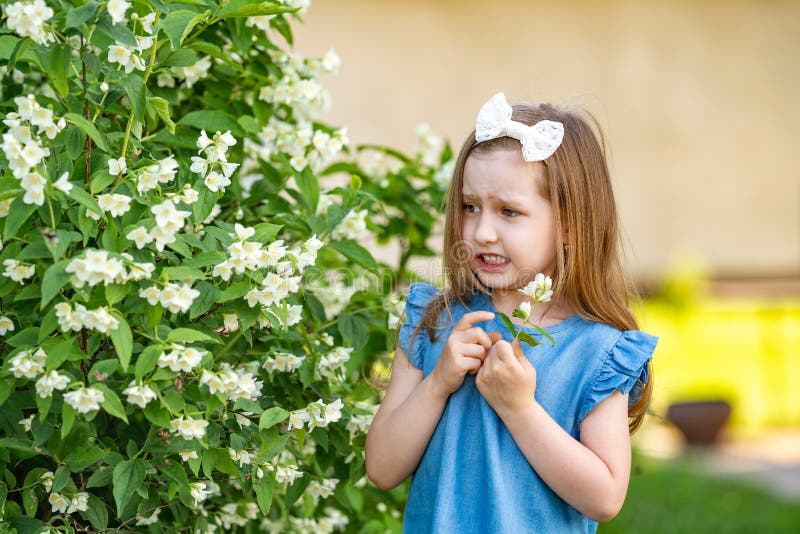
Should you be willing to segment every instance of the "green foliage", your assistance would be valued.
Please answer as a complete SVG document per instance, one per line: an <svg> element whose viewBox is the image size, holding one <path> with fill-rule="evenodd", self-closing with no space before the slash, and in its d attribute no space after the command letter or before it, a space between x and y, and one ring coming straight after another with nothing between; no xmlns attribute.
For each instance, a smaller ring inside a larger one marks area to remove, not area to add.
<svg viewBox="0 0 800 534"><path fill-rule="evenodd" d="M644 532L656 534L703 533L719 533L745 534L754 532L795 533L800 520L800 510L795 503L780 499L764 490L752 486L740 480L705 474L702 460L680 459L667 462L654 460L634 455L634 466L626 502L620 514L609 523L600 525L597 531L601 534Z"/></svg>
<svg viewBox="0 0 800 534"><path fill-rule="evenodd" d="M412 256L432 253L425 242L433 231L446 180L450 149L425 133L422 151L412 157L382 147L364 146L351 153L345 133L315 119L326 100L318 75L334 71L339 58L303 59L283 50L276 38L292 43L290 22L300 7L296 1L200 0L191 2L51 0L35 15L30 0L4 5L0 49L0 111L5 119L0 159L0 363L0 531L202 532L223 529L306 531L398 531L403 491L383 492L365 482L364 434L379 398L365 380L394 347L389 315L399 315L397 298L389 298ZM380 263L356 238L367 228L382 242L403 239L399 271ZM398 163L387 170L362 161L368 152ZM330 186L342 172L349 186Z"/></svg>

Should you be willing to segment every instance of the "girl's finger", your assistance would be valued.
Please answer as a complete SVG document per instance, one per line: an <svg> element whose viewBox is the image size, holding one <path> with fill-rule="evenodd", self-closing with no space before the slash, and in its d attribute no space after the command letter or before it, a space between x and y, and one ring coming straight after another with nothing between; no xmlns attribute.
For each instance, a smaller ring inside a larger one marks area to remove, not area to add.
<svg viewBox="0 0 800 534"><path fill-rule="evenodd" d="M516 358L514 350L509 342L501 340L493 345L493 349L498 359L504 363L508 363L515 360Z"/></svg>
<svg viewBox="0 0 800 534"><path fill-rule="evenodd" d="M474 327L464 332L466 342L475 343L482 346L484 349L488 350L493 343L489 335L482 329L478 327Z"/></svg>
<svg viewBox="0 0 800 534"><path fill-rule="evenodd" d="M474 358L478 358L482 361L485 359L487 352L483 346L476 344L468 343L464 343L460 348L459 352L465 356Z"/></svg>
<svg viewBox="0 0 800 534"><path fill-rule="evenodd" d="M474 323L490 321L494 318L494 313L486 311L476 311L464 314L454 327L454 331L465 331L470 329L474 324Z"/></svg>

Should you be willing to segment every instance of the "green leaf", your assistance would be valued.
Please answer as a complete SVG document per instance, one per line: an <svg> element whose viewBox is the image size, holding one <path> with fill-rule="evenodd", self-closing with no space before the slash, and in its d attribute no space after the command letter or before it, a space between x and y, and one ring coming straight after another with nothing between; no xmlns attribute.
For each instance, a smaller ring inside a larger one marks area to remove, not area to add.
<svg viewBox="0 0 800 534"><path fill-rule="evenodd" d="M61 435L62 439L66 437L69 433L74 423L75 416L75 412L73 408L68 404L64 403L62 407L62 418Z"/></svg>
<svg viewBox="0 0 800 534"><path fill-rule="evenodd" d="M159 464L159 470L165 475L176 482L182 487L188 490L189 486L189 481L185 471L179 463L174 462L164 463Z"/></svg>
<svg viewBox="0 0 800 534"><path fill-rule="evenodd" d="M555 346L555 341L553 337L547 332L543 329L537 325L532 325L539 333L547 338L550 342L553 347Z"/></svg>
<svg viewBox="0 0 800 534"><path fill-rule="evenodd" d="M72 187L67 195L68 196L90 210L104 218L106 218L96 199L80 187Z"/></svg>
<svg viewBox="0 0 800 534"><path fill-rule="evenodd" d="M260 223L253 226L255 232L251 240L267 243L272 241L283 227L284 226L268 223Z"/></svg>
<svg viewBox="0 0 800 534"><path fill-rule="evenodd" d="M82 24L93 18L99 6L99 4L93 0L90 1L79 7L67 10L66 22L65 29L77 28L81 28Z"/></svg>
<svg viewBox="0 0 800 534"><path fill-rule="evenodd" d="M169 105L168 101L160 97L147 98L147 105L154 110L164 123L170 133L174 134L176 126L171 117L169 111Z"/></svg>
<svg viewBox="0 0 800 534"><path fill-rule="evenodd" d="M316 175L311 171L310 167L306 167L302 172L294 172L295 180L299 189L307 203L309 204L311 214L316 212L319 196L319 184Z"/></svg>
<svg viewBox="0 0 800 534"><path fill-rule="evenodd" d="M204 313L209 310L216 300L220 292L216 286L205 282L201 282L195 287L201 293L192 303L190 310L190 320L193 320Z"/></svg>
<svg viewBox="0 0 800 534"><path fill-rule="evenodd" d="M177 266L173 267L168 267L162 270L162 276L169 280L202 280L205 278L205 274L198 269L184 266Z"/></svg>
<svg viewBox="0 0 800 534"><path fill-rule="evenodd" d="M249 281L243 280L233 284L222 291L220 293L216 300L217 303L224 303L244 296L250 289Z"/></svg>
<svg viewBox="0 0 800 534"><path fill-rule="evenodd" d="M65 120L79 127L88 135L89 135L98 147L105 152L110 153L110 149L103 135L98 131L94 125L83 117L75 113L68 113L63 116ZM73 191L78 188L73 187Z"/></svg>
<svg viewBox="0 0 800 534"><path fill-rule="evenodd" d="M253 488L256 494L257 503L262 514L266 516L268 515L271 507L273 495L273 483L271 477L266 477L254 483Z"/></svg>
<svg viewBox="0 0 800 534"><path fill-rule="evenodd" d="M132 288L131 285L115 284L111 284L106 286L105 287L105 297L108 304L112 305L122 301Z"/></svg>
<svg viewBox="0 0 800 534"><path fill-rule="evenodd" d="M215 343L222 343L219 339L211 336L201 331L190 328L178 328L171 331L167 337L167 342L176 343L174 342L180 343L196 341L209 341Z"/></svg>
<svg viewBox="0 0 800 534"><path fill-rule="evenodd" d="M141 460L135 459L118 463L114 468L112 477L113 489L113 494L117 510L117 517L121 518L126 506L133 494L141 485L145 478L145 463Z"/></svg>
<svg viewBox="0 0 800 534"><path fill-rule="evenodd" d="M15 389L16 381L13 377L7 377L3 379L0 379L0 407L4 404L14 390Z"/></svg>
<svg viewBox="0 0 800 534"><path fill-rule="evenodd" d="M87 488L98 487L103 487L112 483L112 478L113 470L110 466L102 465L88 478L86 486Z"/></svg>
<svg viewBox="0 0 800 534"><path fill-rule="evenodd" d="M538 340L526 332L521 329L516 335L518 339L527 343L532 347L542 344Z"/></svg>
<svg viewBox="0 0 800 534"><path fill-rule="evenodd" d="M232 115L219 110L201 110L188 113L179 120L178 124L194 127L200 129L205 129L211 137L217 131L223 132L229 129L234 136L243 136L243 130Z"/></svg>
<svg viewBox="0 0 800 534"><path fill-rule="evenodd" d="M3 234L3 240L7 241L18 233L21 227L35 210L36 206L32 204L27 204L23 202L23 196L20 195L10 204L8 215L6 216Z"/></svg>
<svg viewBox="0 0 800 534"><path fill-rule="evenodd" d="M71 48L64 44L52 45L49 60L49 68L47 72L48 77L51 83L58 93L63 96L69 93L69 86L68 81L70 72L69 69L71 58Z"/></svg>
<svg viewBox="0 0 800 534"><path fill-rule="evenodd" d="M279 407L272 407L262 413L259 419L259 429L262 430L270 428L285 420L289 417L290 413L284 409Z"/></svg>
<svg viewBox="0 0 800 534"><path fill-rule="evenodd" d="M207 18L210 13L209 10L199 14L188 10L177 10L171 12L159 23L159 27L166 33L172 45L172 48L178 49L184 40L195 26Z"/></svg>
<svg viewBox="0 0 800 534"><path fill-rule="evenodd" d="M112 313L119 323L117 329L111 331L110 336L116 351L123 371L127 372L132 352L132 333L128 324L123 315L116 311Z"/></svg>
<svg viewBox="0 0 800 534"><path fill-rule="evenodd" d="M353 240L346 240L342 241L332 241L327 245L331 248L339 252L347 258L353 261L359 265L371 271L375 272L379 269L377 263L370 252Z"/></svg>
<svg viewBox="0 0 800 534"><path fill-rule="evenodd" d="M503 323L511 332L516 338L517 335L517 329L513 323L508 317L508 316L501 312L495 311L496 315L498 315Z"/></svg>
<svg viewBox="0 0 800 534"><path fill-rule="evenodd" d="M28 36L23 39L17 41L12 53L10 54L7 66L7 70L9 77L13 72L18 57L26 57L26 52L32 43L32 41ZM27 57L34 57L33 54L28 54Z"/></svg>
<svg viewBox="0 0 800 534"><path fill-rule="evenodd" d="M115 181L116 177L110 174L107 168L103 168L94 173L91 179L90 186L90 191L93 195L104 190L107 187Z"/></svg>
<svg viewBox="0 0 800 534"><path fill-rule="evenodd" d="M62 260L50 266L45 273L42 281L41 290L42 294L41 305L42 309L57 295L63 286L67 284L72 275L65 270L71 260Z"/></svg>
<svg viewBox="0 0 800 534"><path fill-rule="evenodd" d="M523 321L527 321L528 317L526 315L523 311L519 309L515 309L515 310L512 315L515 317L522 319Z"/></svg>
<svg viewBox="0 0 800 534"><path fill-rule="evenodd" d="M343 313L338 316L337 322L340 332L344 338L354 349L358 350L366 344L368 337L368 329L366 321L359 316Z"/></svg>
<svg viewBox="0 0 800 534"><path fill-rule="evenodd" d="M164 347L157 345L152 345L145 348L137 358L134 370L136 382L141 381L144 376L155 368L159 357L164 350Z"/></svg>
<svg viewBox="0 0 800 534"><path fill-rule="evenodd" d="M97 382L91 385L92 387L103 392L105 398L101 405L104 410L109 414L122 420L128 422L124 407L123 406L120 399L115 392L114 392L103 383Z"/></svg>
<svg viewBox="0 0 800 534"><path fill-rule="evenodd" d="M146 89L144 81L142 77L134 73L130 73L119 80L126 92L132 105L134 117L140 123L144 122L144 118L146 95Z"/></svg>
<svg viewBox="0 0 800 534"><path fill-rule="evenodd" d="M53 484L51 490L56 492L60 492L67 484L70 480L70 471L69 466L65 465L60 465L56 470L54 475Z"/></svg>
<svg viewBox="0 0 800 534"><path fill-rule="evenodd" d="M88 509L85 511L81 511L80 514L84 519L88 520L97 531L104 531L108 525L108 512L103 501L95 495L90 493L88 500Z"/></svg>
<svg viewBox="0 0 800 534"><path fill-rule="evenodd" d="M269 15L273 15L290 12L295 12L299 8L291 8L276 2L260 0L232 0L216 15L221 19L225 19L239 17L245 17Z"/></svg>
<svg viewBox="0 0 800 534"><path fill-rule="evenodd" d="M185 404L183 397L180 392L174 389L169 389L163 396L163 402L166 408L173 414L177 415L182 414Z"/></svg>

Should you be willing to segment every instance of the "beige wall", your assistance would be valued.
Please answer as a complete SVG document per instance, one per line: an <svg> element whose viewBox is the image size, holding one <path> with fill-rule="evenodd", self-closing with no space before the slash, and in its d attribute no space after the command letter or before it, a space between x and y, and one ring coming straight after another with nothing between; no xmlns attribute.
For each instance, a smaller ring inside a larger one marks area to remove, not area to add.
<svg viewBox="0 0 800 534"><path fill-rule="evenodd" d="M630 260L638 274L652 277L680 255L701 256L718 275L800 274L800 2L741 1L737 2L658 1L539 2L516 0L433 1L314 0L303 25L295 25L296 50L305 55L320 55L333 46L344 61L339 75L324 80L334 102L324 121L349 127L352 141L383 143L409 150L415 145L414 127L424 121L458 146L471 127L480 104L501 89L511 99L580 103L596 114L604 125L611 149L611 163L622 218L633 252Z"/></svg>

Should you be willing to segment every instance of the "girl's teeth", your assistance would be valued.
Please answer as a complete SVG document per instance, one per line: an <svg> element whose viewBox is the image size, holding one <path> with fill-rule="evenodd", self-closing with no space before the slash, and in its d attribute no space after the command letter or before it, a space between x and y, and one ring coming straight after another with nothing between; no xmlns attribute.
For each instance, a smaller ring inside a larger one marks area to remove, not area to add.
<svg viewBox="0 0 800 534"><path fill-rule="evenodd" d="M508 259L502 256L490 255L483 255L482 257L484 262L492 264L497 264L504 263L508 261Z"/></svg>

